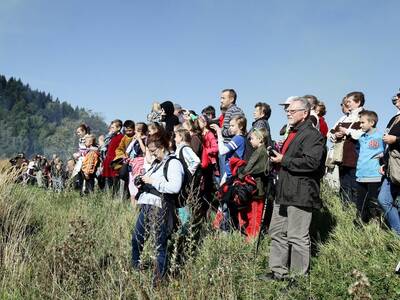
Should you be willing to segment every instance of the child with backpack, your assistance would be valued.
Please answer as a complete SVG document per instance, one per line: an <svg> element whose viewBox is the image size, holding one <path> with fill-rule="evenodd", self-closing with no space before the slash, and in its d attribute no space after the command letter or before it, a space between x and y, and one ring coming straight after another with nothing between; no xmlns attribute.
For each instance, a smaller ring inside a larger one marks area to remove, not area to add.
<svg viewBox="0 0 400 300"><path fill-rule="evenodd" d="M364 110L359 114L360 118L360 126L363 133L358 141L358 147L359 153L356 168L357 194L357 213L363 222L367 223L372 218L380 215L380 209L377 201L379 188L380 188L382 175L379 173L380 165L379 160L383 155L384 150L383 139L383 134L377 131L376 126L378 119L376 112Z"/></svg>
<svg viewBox="0 0 400 300"><path fill-rule="evenodd" d="M191 138L190 132L187 130L182 128L175 131L175 137L176 149L175 153L176 157L180 160L184 168L188 170L193 179L197 170L200 164L200 160L193 150L190 146ZM178 209L179 217L183 225L188 221L190 214L187 206ZM193 182L188 182L188 186L182 188L190 189ZM193 186L194 189L197 186Z"/></svg>

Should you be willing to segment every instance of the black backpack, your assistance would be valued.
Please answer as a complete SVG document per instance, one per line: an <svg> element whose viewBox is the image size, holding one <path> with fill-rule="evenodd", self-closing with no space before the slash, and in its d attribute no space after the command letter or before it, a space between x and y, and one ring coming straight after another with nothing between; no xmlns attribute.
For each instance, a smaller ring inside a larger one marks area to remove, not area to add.
<svg viewBox="0 0 400 300"><path fill-rule="evenodd" d="M163 173L166 180L169 181L167 175L168 167L171 160L175 159L179 161L182 165L184 170L184 176L180 193L177 196L175 203L176 207L179 208L186 206L186 201L190 193L192 188L194 189L199 187L201 178L200 173L200 165L197 169L196 172L192 175L188 168L183 156L183 149L190 146L184 146L181 150L179 157L174 156L170 156L166 162L163 169ZM194 190L193 191L196 195L198 191Z"/></svg>

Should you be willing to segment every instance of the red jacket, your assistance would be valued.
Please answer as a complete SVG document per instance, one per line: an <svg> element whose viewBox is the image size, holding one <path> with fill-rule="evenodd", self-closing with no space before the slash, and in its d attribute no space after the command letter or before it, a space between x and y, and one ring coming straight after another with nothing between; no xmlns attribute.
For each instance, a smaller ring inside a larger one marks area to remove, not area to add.
<svg viewBox="0 0 400 300"><path fill-rule="evenodd" d="M213 133L209 131L204 135L203 136L202 146L201 163L201 168L205 169L206 168L211 164L215 164L217 163L218 151L218 147L217 140Z"/></svg>
<svg viewBox="0 0 400 300"><path fill-rule="evenodd" d="M102 176L105 177L115 177L119 175L118 171L115 170L110 167L111 163L114 159L116 155L116 150L120 143L124 135L120 133L113 137L108 145L106 156L103 162L103 171Z"/></svg>
<svg viewBox="0 0 400 300"><path fill-rule="evenodd" d="M328 129L329 131L328 126L324 118L325 117L319 117L319 124L320 128L319 129L321 133L324 137L327 137Z"/></svg>

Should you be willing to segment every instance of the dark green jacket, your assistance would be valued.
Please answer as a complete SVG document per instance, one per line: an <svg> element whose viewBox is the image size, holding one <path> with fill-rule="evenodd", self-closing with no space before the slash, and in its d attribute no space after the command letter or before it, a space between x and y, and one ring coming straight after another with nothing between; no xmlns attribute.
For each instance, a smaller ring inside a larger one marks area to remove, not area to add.
<svg viewBox="0 0 400 300"><path fill-rule="evenodd" d="M265 145L262 145L254 151L250 157L247 163L245 168L239 170L239 179L242 179L246 175L250 174L254 177L257 183L257 192L254 196L258 198L262 198L266 196L266 175L268 175L269 163L268 153Z"/></svg>

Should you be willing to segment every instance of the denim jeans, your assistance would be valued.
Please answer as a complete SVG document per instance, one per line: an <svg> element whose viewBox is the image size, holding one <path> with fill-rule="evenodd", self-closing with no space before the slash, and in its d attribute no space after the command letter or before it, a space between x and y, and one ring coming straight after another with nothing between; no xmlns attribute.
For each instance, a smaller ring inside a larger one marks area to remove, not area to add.
<svg viewBox="0 0 400 300"><path fill-rule="evenodd" d="M339 166L339 170L340 190L340 194L342 202L346 204L350 204L351 203L356 204L357 202L357 187L356 176L355 174L356 170L355 168Z"/></svg>
<svg viewBox="0 0 400 300"><path fill-rule="evenodd" d="M143 249L144 243L151 230L155 233L155 239L156 261L154 278L159 280L163 278L167 270L167 244L172 228L173 219L171 220L172 215L174 211L173 207L164 202L162 209L152 205L142 204L140 210L132 236L132 266L138 270L140 267L140 256Z"/></svg>
<svg viewBox="0 0 400 300"><path fill-rule="evenodd" d="M390 226L393 231L400 235L400 219L398 205L394 202L396 202L396 198L400 196L400 187L395 185L385 178L382 184L380 192L378 196L378 201L384 212L384 215Z"/></svg>

